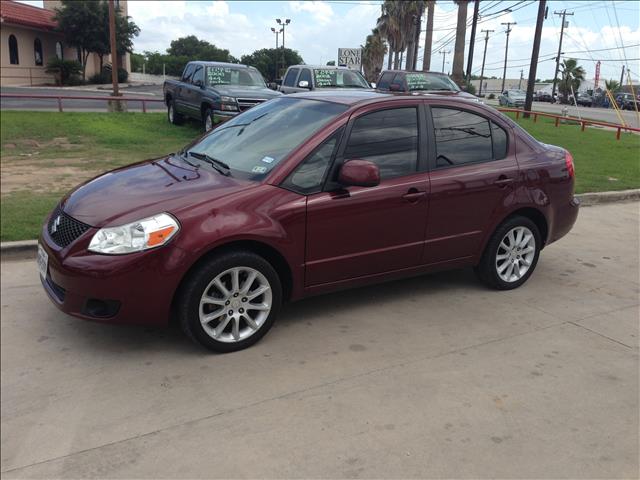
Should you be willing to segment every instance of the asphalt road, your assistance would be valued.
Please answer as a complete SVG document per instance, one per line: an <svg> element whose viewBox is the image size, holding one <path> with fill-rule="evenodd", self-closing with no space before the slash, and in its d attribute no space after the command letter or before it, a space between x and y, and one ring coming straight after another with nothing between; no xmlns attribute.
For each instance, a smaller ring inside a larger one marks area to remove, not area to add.
<svg viewBox="0 0 640 480"><path fill-rule="evenodd" d="M75 89L47 87L1 87L0 92L4 94L56 95L64 97L76 96L109 97L111 91L82 88ZM11 98L0 98L0 109L5 110L58 110L57 99L33 99ZM86 100L68 99L62 101L63 111L107 111L107 102L100 100ZM139 86L121 89L121 93L126 97L162 100L162 85L157 86ZM160 102L150 102L146 104L148 111L164 111L166 107ZM128 111L142 111L141 102L128 102Z"/></svg>
<svg viewBox="0 0 640 480"><path fill-rule="evenodd" d="M486 290L468 270L443 273L314 298L287 306L273 330L254 348L233 354L214 355L203 352L176 331L100 325L73 319L58 312L44 295L33 261L3 262L1 272L1 469L3 478L201 478L205 477L394 478L638 478L639 384L638 332L639 298L639 206L637 202L583 208L572 234L544 250L536 272L525 286L509 293Z"/></svg>

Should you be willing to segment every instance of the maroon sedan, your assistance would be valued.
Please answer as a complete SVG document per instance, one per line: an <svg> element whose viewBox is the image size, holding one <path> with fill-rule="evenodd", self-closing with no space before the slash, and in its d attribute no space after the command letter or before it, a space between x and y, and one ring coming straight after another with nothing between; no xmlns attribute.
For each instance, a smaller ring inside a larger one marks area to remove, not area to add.
<svg viewBox="0 0 640 480"><path fill-rule="evenodd" d="M242 349L258 341L271 327L283 302L321 293L449 268L474 266L481 280L495 289L511 289L522 285L534 271L540 250L572 229L579 209L573 194L574 170L571 154L560 148L540 143L496 110L476 103L439 96L400 96L351 91L296 94L268 101L232 119L175 154L114 170L83 184L65 197L47 220L41 233L38 262L44 288L55 305L73 316L110 323L167 324L173 317L193 340L220 353Z"/></svg>

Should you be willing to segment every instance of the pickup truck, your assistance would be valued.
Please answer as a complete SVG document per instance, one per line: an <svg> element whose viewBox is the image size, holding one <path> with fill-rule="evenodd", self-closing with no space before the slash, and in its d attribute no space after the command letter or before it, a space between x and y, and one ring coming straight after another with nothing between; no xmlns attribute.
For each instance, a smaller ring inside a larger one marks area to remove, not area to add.
<svg viewBox="0 0 640 480"><path fill-rule="evenodd" d="M231 118L239 113L267 100L283 94L267 88L264 79L258 70L253 67L239 64L216 62L193 61L186 65L180 80L168 80L164 82L163 91L165 103L167 107L167 118L171 124L180 124L186 116L201 121L206 131L210 130L218 124Z"/></svg>
<svg viewBox="0 0 640 480"><path fill-rule="evenodd" d="M279 91L286 94L299 92L312 91L318 89L372 89L360 72L343 67L333 66L293 65L288 68Z"/></svg>

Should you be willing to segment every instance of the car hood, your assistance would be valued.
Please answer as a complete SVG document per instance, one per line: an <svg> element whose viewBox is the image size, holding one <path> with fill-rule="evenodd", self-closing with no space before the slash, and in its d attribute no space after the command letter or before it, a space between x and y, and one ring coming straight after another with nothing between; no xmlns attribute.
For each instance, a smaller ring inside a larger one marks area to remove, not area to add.
<svg viewBox="0 0 640 480"><path fill-rule="evenodd" d="M216 199L255 187L258 183L235 179L221 174L207 166L194 167L174 155L162 158L141 162L105 173L79 186L65 197L62 202L63 211L74 218L94 227L115 226L139 220L163 212L173 213L179 219L181 213L203 202L210 202Z"/></svg>
<svg viewBox="0 0 640 480"><path fill-rule="evenodd" d="M218 85L214 87L209 87L210 90L219 94L220 95L244 98L269 99L283 95L282 93L270 89L266 87L254 86L226 85Z"/></svg>

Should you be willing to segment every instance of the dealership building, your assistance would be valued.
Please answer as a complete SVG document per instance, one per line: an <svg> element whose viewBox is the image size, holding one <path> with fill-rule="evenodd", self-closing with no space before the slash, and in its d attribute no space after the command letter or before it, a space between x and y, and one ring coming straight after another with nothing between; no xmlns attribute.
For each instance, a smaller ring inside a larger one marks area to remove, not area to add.
<svg viewBox="0 0 640 480"><path fill-rule="evenodd" d="M63 35L55 31L58 23L54 20L55 9L61 7L61 0L43 0L43 8L19 3L13 0L0 0L0 37L1 41L0 56L0 85L5 86L9 85L22 86L55 84L54 75L45 72L47 63L54 57L71 60L80 60L80 52L75 48L65 45ZM100 66L98 55L91 53L87 60L86 75L87 79L99 71ZM128 53L118 60L119 66L130 72L130 57ZM127 2L123 0L116 1L123 14L127 16ZM105 63L111 63L110 56L105 56Z"/></svg>

